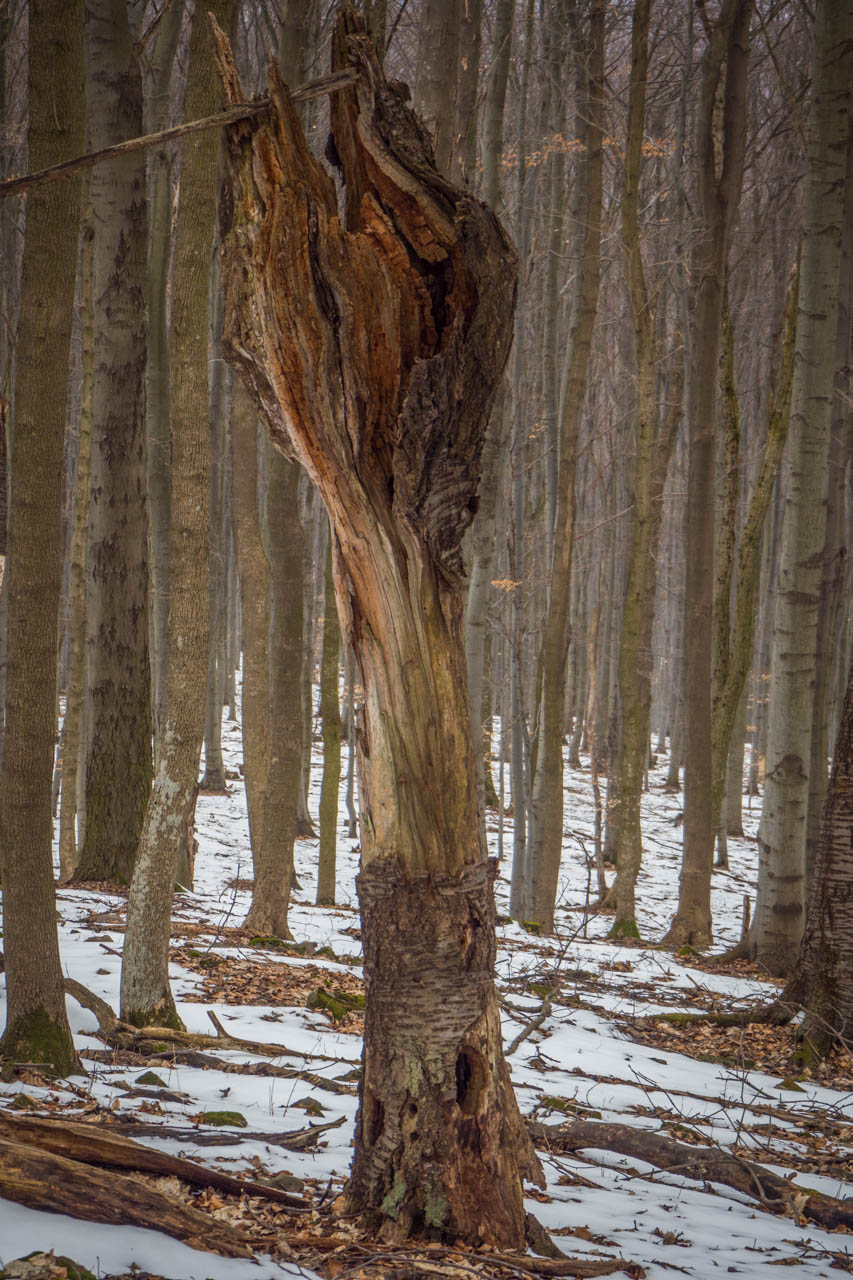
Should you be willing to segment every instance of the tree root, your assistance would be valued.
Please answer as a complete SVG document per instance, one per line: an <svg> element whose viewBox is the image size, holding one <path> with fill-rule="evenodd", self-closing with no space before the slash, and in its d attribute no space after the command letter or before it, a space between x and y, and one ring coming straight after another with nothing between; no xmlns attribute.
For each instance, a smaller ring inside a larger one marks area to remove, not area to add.
<svg viewBox="0 0 853 1280"><path fill-rule="evenodd" d="M202 1052L212 1047L221 1050L236 1049L266 1058L269 1054L293 1056L293 1051L282 1045L247 1040L230 1035L212 1009L207 1013L217 1032L215 1036L156 1027L137 1028L121 1021L107 1002L75 979L65 978L65 990L82 1006L94 1013L98 1021L99 1035L106 1043L120 1050L139 1053L141 1058L178 1058L190 1065L236 1073L264 1075L277 1078L298 1079L331 1093L353 1096L358 1092L356 1084L325 1077L310 1071L277 1066L268 1061L248 1067L244 1064L235 1064ZM314 1055L325 1060L337 1062L342 1060L324 1055Z"/></svg>
<svg viewBox="0 0 853 1280"><path fill-rule="evenodd" d="M790 1182L761 1166L719 1149L682 1144L656 1131L650 1132L624 1124L571 1120L553 1127L531 1122L530 1131L535 1143L557 1151L574 1151L586 1148L609 1150L648 1163L691 1180L722 1183L757 1201L760 1207L769 1213L812 1221L828 1230L853 1229L853 1200L838 1200Z"/></svg>
<svg viewBox="0 0 853 1280"><path fill-rule="evenodd" d="M261 1056L296 1056L293 1050L284 1045L246 1040L228 1033L212 1010L207 1013L217 1032L215 1036L189 1032L169 1027L154 1026L136 1027L119 1019L107 1002L100 998L79 982L66 978L64 983L65 989L82 1006L94 1013L98 1021L99 1036L116 1048L136 1050L143 1046L158 1045L160 1053L168 1044L191 1049L219 1048L237 1050Z"/></svg>
<svg viewBox="0 0 853 1280"><path fill-rule="evenodd" d="M397 1246L384 1244L379 1249L363 1242L354 1242L347 1247L339 1234L311 1237L301 1231L298 1243L303 1253L301 1259L316 1268L319 1260L311 1261L311 1250L317 1255L333 1253L348 1274L358 1272L368 1263L393 1263L392 1273L406 1276L408 1280L435 1280L436 1275L451 1280L481 1280L485 1277L512 1275L547 1277L596 1277L625 1271L630 1275L644 1274L625 1258L558 1257L535 1257L491 1250L474 1252L430 1242L426 1259L421 1244L415 1240Z"/></svg>

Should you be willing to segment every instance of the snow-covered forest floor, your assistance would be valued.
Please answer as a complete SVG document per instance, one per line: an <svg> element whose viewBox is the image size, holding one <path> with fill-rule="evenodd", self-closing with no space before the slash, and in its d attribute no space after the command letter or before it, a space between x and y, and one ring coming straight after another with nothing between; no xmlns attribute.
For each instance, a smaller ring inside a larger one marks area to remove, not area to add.
<svg viewBox="0 0 853 1280"><path fill-rule="evenodd" d="M179 1011L188 1031L215 1034L211 1012L228 1035L287 1048L262 1055L217 1049L214 1069L195 1057L113 1055L105 1051L92 1013L67 999L75 1039L88 1074L54 1085L35 1071L0 1085L0 1107L21 1114L96 1120L155 1147L244 1177L269 1178L323 1205L309 1216L277 1215L275 1207L161 1180L159 1188L253 1231L259 1261L226 1259L146 1229L93 1224L0 1201L0 1269L33 1250L56 1251L102 1276L139 1270L162 1277L236 1280L316 1271L332 1280L352 1276L372 1257L373 1276L473 1275L477 1256L424 1249L419 1262L382 1263L382 1248L354 1240L348 1222L328 1216L349 1168L361 1043L357 1006L336 1023L330 1011L305 1006L317 988L357 995L361 989L359 922L355 898L358 842L347 837L342 778L338 860L338 906L315 908L317 841L297 843L298 880L290 920L297 946L254 945L239 929L248 907L251 870L238 724L225 722L223 735L230 794L199 797L195 889L175 899L171 975ZM506 1047L522 1110L548 1126L570 1118L599 1119L665 1132L685 1143L733 1151L834 1197L853 1195L853 1057L836 1056L819 1079L789 1079L790 1032L674 1025L659 1018L664 1012L722 1010L773 990L753 973L644 945L607 943L608 917L589 916L593 815L589 772L567 771L565 836L556 939L535 938L501 914L498 967ZM805 1277L853 1271L847 1235L822 1231L800 1220L793 1188L789 1218L765 1213L753 1199L717 1184L693 1182L604 1150L542 1155L549 1185L526 1205L568 1255L598 1260L622 1257L651 1280L682 1273L701 1280L729 1272L756 1277L769 1263ZM117 1008L126 897L115 893L63 888L58 891L61 951L66 972ZM644 805L645 865L638 888L638 914L644 938L660 939L675 909L681 846L681 797L663 791L664 768L653 773ZM715 954L738 940L744 894L754 891L756 801L746 838L730 841L731 871L714 873ZM512 827L506 818L498 913L507 912ZM318 754L312 776L312 808L316 815L321 766ZM490 851L497 852L497 814L489 814ZM530 1031L551 988L551 1013ZM265 1061L285 1070L273 1076L233 1068L262 1071ZM267 1254L277 1231L279 1255Z"/></svg>

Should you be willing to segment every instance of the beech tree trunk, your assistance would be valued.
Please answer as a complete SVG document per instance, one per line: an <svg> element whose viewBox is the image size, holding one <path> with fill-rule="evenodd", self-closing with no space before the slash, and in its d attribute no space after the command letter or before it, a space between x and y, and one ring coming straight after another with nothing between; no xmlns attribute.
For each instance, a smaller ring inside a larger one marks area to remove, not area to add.
<svg viewBox="0 0 853 1280"><path fill-rule="evenodd" d="M461 184L471 181L476 167L477 149L477 128L479 109L478 97L482 35L482 0L466 0L459 18L458 61L458 81L456 89L454 132L450 176L453 181Z"/></svg>
<svg viewBox="0 0 853 1280"><path fill-rule="evenodd" d="M168 979L168 959L172 894L179 861L185 857L191 839L204 720L209 627L208 576L209 569L210 405L208 366L210 254L216 220L218 135L210 132L185 143L176 231L176 253L173 285L171 375L172 466L169 639L166 715L153 789L146 812L130 893L121 978L121 1017L137 1025L175 1025L179 1022ZM191 31L185 113L190 120L210 113L215 104L216 92L210 60L210 39L198 10ZM215 13L226 23L230 15L231 0L209 0Z"/></svg>
<svg viewBox="0 0 853 1280"><path fill-rule="evenodd" d="M65 712L63 727L62 780L59 819L60 881L67 881L73 876L78 859L78 790L83 791L81 775L85 774L84 706L86 691L86 599L85 579L90 481L90 460L94 342L93 337L93 217L90 182L83 185L85 190L79 267L81 324L81 388L75 484L69 555L69 649Z"/></svg>
<svg viewBox="0 0 853 1280"><path fill-rule="evenodd" d="M783 521L771 663L765 791L759 834L759 883L750 941L753 958L771 974L789 974L803 930L805 858L817 634L826 532L829 438L834 379L847 150L851 116L851 74L853 70L853 0L828 1L817 6L813 85L810 118L796 338L788 448L789 478Z"/></svg>
<svg viewBox="0 0 853 1280"><path fill-rule="evenodd" d="M723 353L721 374L727 441L726 454L728 503L718 541L714 591L712 689L712 815L720 834L724 834L723 806L729 748L752 657L760 563L761 540L787 435L794 361L794 347L797 281L793 279L785 306L783 348L777 386L768 410L767 436L755 486L748 503L736 558L734 531L736 512L735 484L739 467L739 416L734 377L734 337L726 308L723 325ZM731 601L736 559L737 575L733 610Z"/></svg>
<svg viewBox="0 0 853 1280"><path fill-rule="evenodd" d="M169 520L171 484L171 439L169 394L168 281L172 242L172 195L171 184L172 152L166 145L149 151L148 188L149 233L148 264L148 358L146 378L146 419L149 534L149 624L155 742L155 760L159 755L159 744L165 711L168 652L169 562ZM168 126L169 122L170 83L183 17L182 6L171 3L163 8L143 63L149 71L145 104L145 133L155 132Z"/></svg>
<svg viewBox="0 0 853 1280"><path fill-rule="evenodd" d="M753 0L724 0L716 20L707 30L697 130L699 224L693 232L690 269L695 291L691 328L687 407L689 453L686 545L687 575L684 604L684 838L678 908L665 940L674 945L707 945L712 941L711 888L715 819L712 809L712 725L711 700L714 513L714 445L723 282L726 274L729 237L739 201L745 152L746 118L746 77L749 55L749 26Z"/></svg>
<svg viewBox="0 0 853 1280"><path fill-rule="evenodd" d="M205 766L200 788L206 792L227 793L221 734L222 715L225 702L226 556L228 543L226 514L227 428L226 418L227 376L228 368L221 356L221 293L215 281L212 288L213 300L213 321L212 325L213 365L211 380L211 417L209 618L210 635L207 678L204 737L204 756Z"/></svg>
<svg viewBox="0 0 853 1280"><path fill-rule="evenodd" d="M632 55L624 188L622 204L622 235L633 330L633 350L636 372L633 488L629 560L619 648L618 673L621 713L614 806L609 817L616 825L614 849L618 869L614 889L617 916L609 936L637 937L635 888L642 860L641 799L647 760L651 709L652 643L657 581L657 557L667 473L681 415L682 379L674 361L669 381L658 381L656 369L661 355L655 340L655 302L649 298L641 251L639 205L649 52L648 47L650 0L636 0L632 31ZM666 386L668 405L660 406L661 390Z"/></svg>
<svg viewBox="0 0 853 1280"><path fill-rule="evenodd" d="M531 887L529 916L549 932L553 931L563 832L563 740L567 657L570 635L570 589L576 513L575 476L578 439L600 283L604 106L604 0L590 0L588 42L577 49L577 95L578 127L584 140L586 153L579 220L581 251L578 262L568 360L560 415L557 502L551 563L551 580L542 641L542 675L539 716L540 726L533 799L535 813L529 854Z"/></svg>
<svg viewBox="0 0 853 1280"><path fill-rule="evenodd" d="M240 378L234 378L231 426L234 540L240 589L243 640L242 695L243 770L255 880L259 878L258 858L262 856L263 817L270 755L269 693L270 573L260 529L258 482L259 425L256 411Z"/></svg>
<svg viewBox="0 0 853 1280"><path fill-rule="evenodd" d="M290 938L287 918L294 875L293 851L304 758L302 684L304 649L303 606L303 541L298 509L299 466L273 450L265 439L267 483L265 523L271 594L268 644L269 756L264 796L261 841L253 850L255 877L253 898L244 926L255 933Z"/></svg>
<svg viewBox="0 0 853 1280"><path fill-rule="evenodd" d="M338 691L340 664L340 628L334 594L332 534L330 533L325 576L324 618L320 682L320 708L323 738L323 767L319 816L320 840L316 904L335 904L336 860L342 730Z"/></svg>
<svg viewBox="0 0 853 1280"><path fill-rule="evenodd" d="M76 874L79 879L130 882L151 785L152 769L152 726L148 634L148 536L146 490L145 413L147 250L146 158L142 151L96 166L91 182L94 234L93 283L94 313L94 365L86 616L88 656L89 745L86 763L86 830ZM109 0L88 0L85 28L89 137L96 150L141 133L143 124L141 76L126 5Z"/></svg>
<svg viewBox="0 0 853 1280"><path fill-rule="evenodd" d="M812 876L806 923L795 971L781 1001L805 1008L805 1019L800 1031L805 1056L825 1054L837 1040L848 1044L853 1013L853 842L853 667L850 671Z"/></svg>
<svg viewBox="0 0 853 1280"><path fill-rule="evenodd" d="M846 670L843 621L845 601L851 600L849 573L850 537L844 520L851 521L851 504L847 498L851 482L848 465L853 452L853 267L853 126L848 133L845 204L842 233L834 391L830 428L826 534L823 559L814 698L806 846L806 899L809 895L810 882L827 793L832 711L839 716Z"/></svg>
<svg viewBox="0 0 853 1280"><path fill-rule="evenodd" d="M437 168L443 174L450 176L454 150L454 133L457 114L457 93L461 8L456 0L425 0L421 13L420 36L421 55L417 65L417 79L414 99L416 108L430 133Z"/></svg>
<svg viewBox="0 0 853 1280"><path fill-rule="evenodd" d="M332 139L346 184L346 209L339 210L334 184L307 147L295 110L275 65L269 71L271 107L267 122L242 122L229 131L224 259L226 334L232 360L249 382L274 442L296 449L327 506L335 531L335 585L342 622L359 664L365 699L360 745L362 868L358 879L365 950L366 1010L363 1074L349 1197L353 1211L370 1211L386 1239L426 1230L444 1238L519 1247L525 1239L521 1176L540 1172L513 1095L503 1055L493 977L495 946L492 875L480 841L463 640L461 538L472 517L485 424L510 343L517 257L493 214L438 176L423 128L385 78L353 11L345 7L337 20L335 62L356 67L359 82L332 102ZM217 33L220 68L231 102L243 96L226 40Z"/></svg>
<svg viewBox="0 0 853 1280"><path fill-rule="evenodd" d="M514 0L497 0L495 8L492 59L486 87L483 114L482 157L482 179L479 191L486 203L498 213L503 211L501 188L501 170L504 128L504 111L511 58Z"/></svg>
<svg viewBox="0 0 853 1280"><path fill-rule="evenodd" d="M8 584L8 635L4 746L0 786L0 861L3 878L3 938L7 991L6 1027L0 1046L0 1056L16 1061L43 1063L66 1075L76 1062L67 1020L57 933L52 856L51 790L56 722L55 692L61 571L61 472L79 221L80 181L73 178L68 184L37 189L28 198L17 344L31 358L19 359L16 375L8 532L5 571ZM82 36L83 0L60 5L30 0L28 161L37 169L80 153L83 144L85 113Z"/></svg>

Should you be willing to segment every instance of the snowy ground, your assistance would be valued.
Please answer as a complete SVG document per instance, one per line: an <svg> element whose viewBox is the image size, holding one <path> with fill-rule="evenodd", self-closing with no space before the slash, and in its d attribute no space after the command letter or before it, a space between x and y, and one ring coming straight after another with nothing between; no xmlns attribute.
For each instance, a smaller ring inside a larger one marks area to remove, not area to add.
<svg viewBox="0 0 853 1280"><path fill-rule="evenodd" d="M507 1048L542 1005L532 985L557 981L561 994L545 1024L519 1044L509 1059L522 1110L554 1124L568 1113L652 1128L686 1126L708 1144L756 1150L756 1158L786 1176L804 1130L830 1126L828 1175L804 1171L798 1181L835 1196L850 1195L853 1094L801 1080L799 1092L780 1087L782 1078L749 1068L750 1032L732 1032L729 1064L706 1061L630 1036L632 1021L668 1009L702 1009L768 991L759 981L705 972L650 946L619 946L604 941L609 919L586 915L590 878L585 852L592 850L592 806L588 772L566 776L566 830L556 939L536 939L511 922L500 926L498 976L506 1000L504 1031ZM280 964L291 978L300 969L341 975L342 986L358 977L358 920L354 891L358 844L346 837L342 802L338 870L338 909L313 907L317 842L299 842L296 867L302 885L294 900L290 922L296 939L331 947L337 958L280 954L227 943L248 909L249 893L235 884L252 875L243 789L235 779L227 796L200 797L198 808L199 853L194 892L175 900L177 944L212 958L209 968L171 965L174 994L187 1029L211 1033L210 1009L233 1035L288 1046L279 1064L342 1080L361 1057L359 1034L333 1026L327 1014L293 1004L241 1004L203 996L223 960L250 974L255 963ZM756 1277L768 1264L785 1265L794 1276L828 1276L845 1266L845 1237L761 1212L753 1202L721 1186L699 1185L606 1152L587 1151L578 1156L545 1159L548 1188L527 1205L570 1255L621 1256L639 1264L651 1280L679 1272L701 1280L729 1272ZM330 1183L334 1193L347 1174L356 1101L354 1093L330 1092L317 1083L163 1064L157 1068L167 1090L138 1090L139 1069L86 1061L91 1074L51 1089L26 1082L0 1083L0 1107L24 1092L44 1113L96 1116L100 1108L186 1129L180 1139L145 1136L150 1145L246 1176L287 1173L307 1182L306 1193ZM294 1263L228 1261L147 1230L100 1226L34 1211L0 1200L0 1266L34 1250L56 1250L102 1276L138 1267L164 1277L240 1280L299 1272ZM124 898L62 888L60 938L65 971L118 1008ZM662 792L663 772L654 776L644 807L646 863L639 884L639 922L645 938L660 938L674 911L680 855L680 797ZM743 895L752 890L756 865L755 842L751 837L730 841L731 872L715 873L714 908L719 951L738 939ZM222 1145L199 1144L201 1113L229 1108L267 1139L242 1138L239 1129L222 1129ZM296 1152L272 1145L269 1136L305 1128L312 1112L326 1122L344 1117L310 1152ZM100 1050L94 1016L68 998L69 1015L80 1051ZM506 912L512 829L507 818L497 910ZM225 722L226 765L236 774L241 756L239 727ZM701 1047L698 1032L681 1039L694 1053ZM497 850L496 814L489 817L492 852ZM320 762L312 775L312 802L318 799ZM249 1061L249 1055L222 1052L225 1061Z"/></svg>

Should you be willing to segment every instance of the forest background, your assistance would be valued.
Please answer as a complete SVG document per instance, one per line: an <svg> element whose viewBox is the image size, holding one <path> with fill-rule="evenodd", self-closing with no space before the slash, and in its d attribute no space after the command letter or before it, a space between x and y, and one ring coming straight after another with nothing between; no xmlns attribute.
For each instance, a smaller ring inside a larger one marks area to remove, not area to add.
<svg viewBox="0 0 853 1280"><path fill-rule="evenodd" d="M787 1004L811 1009L803 1044L819 1055L845 1030L851 1014L848 801L838 801L849 760L851 428L851 5L751 4L512 4L369 6L365 18L398 99L410 83L440 175L471 187L511 231L520 263L511 355L472 461L478 491L458 529L467 570L464 637L480 820L490 804L513 815L511 915L544 935L552 931L563 838L563 762L589 752L598 815L591 864L616 937L637 938L634 893L642 856L640 800L652 752L667 753L673 788L684 770L684 866L668 943L695 948L711 944L712 855L725 867L727 835L740 831L742 793L764 788L755 912L740 949L766 973L792 977ZM324 741L319 900L332 898L341 736L356 742L367 658L344 615L344 645L330 593L351 566L304 471L257 431L257 407L222 354L241 364L215 247L232 233L219 182L239 205L233 141L255 125L232 126L232 163L218 170L219 130L154 143L52 182L31 183L24 213L13 183L0 204L4 316L0 354L9 492L4 583L3 875L9 1008L4 1050L14 1059L72 1065L52 907L51 797L58 806L62 879L132 883L120 1003L127 1023L176 1023L167 970L171 884L192 882L192 818L203 737L206 791L225 786L219 735L242 654L244 762L255 878L249 930L287 938L294 834L305 829L316 672ZM181 5L94 3L58 6L5 2L2 8L3 180L218 111L229 68L214 63L209 28ZM327 74L335 15L318 4L227 4L209 6L231 39L245 97L262 90L270 57L293 87ZM310 148L347 168L347 156L326 148L328 83L309 90L300 109ZM499 718L497 762L482 748Z"/></svg>

